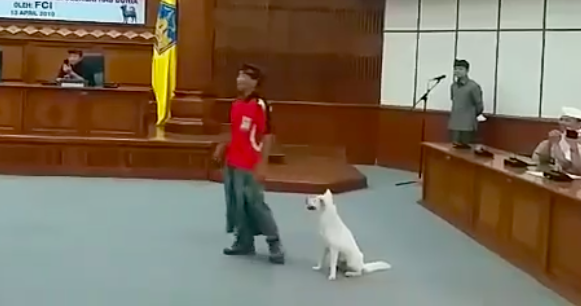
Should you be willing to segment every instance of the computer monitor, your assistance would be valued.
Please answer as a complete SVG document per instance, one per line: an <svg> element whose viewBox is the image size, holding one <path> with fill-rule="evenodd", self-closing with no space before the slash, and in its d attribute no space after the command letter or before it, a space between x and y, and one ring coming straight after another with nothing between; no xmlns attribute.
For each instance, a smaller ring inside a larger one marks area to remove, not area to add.
<svg viewBox="0 0 581 306"><path fill-rule="evenodd" d="M104 74L105 67L104 56L101 54L95 53L83 55L82 63L82 77L86 80L87 86L94 87L103 87L105 83Z"/></svg>

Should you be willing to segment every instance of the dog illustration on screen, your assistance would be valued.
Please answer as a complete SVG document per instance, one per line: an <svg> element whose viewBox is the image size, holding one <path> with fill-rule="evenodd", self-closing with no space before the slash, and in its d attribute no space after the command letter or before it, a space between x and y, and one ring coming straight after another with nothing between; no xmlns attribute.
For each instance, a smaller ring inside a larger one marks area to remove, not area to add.
<svg viewBox="0 0 581 306"><path fill-rule="evenodd" d="M121 8L121 10L123 18L123 23L137 23L137 15L135 7L133 6L122 5L120 8Z"/></svg>

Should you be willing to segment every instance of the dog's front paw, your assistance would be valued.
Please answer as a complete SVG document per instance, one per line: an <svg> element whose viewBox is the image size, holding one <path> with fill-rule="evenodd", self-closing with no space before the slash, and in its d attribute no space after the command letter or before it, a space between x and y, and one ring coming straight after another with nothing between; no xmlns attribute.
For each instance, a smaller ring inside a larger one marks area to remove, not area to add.
<svg viewBox="0 0 581 306"><path fill-rule="evenodd" d="M316 271L322 270L320 269L323 268L319 265L312 267L312 269Z"/></svg>
<svg viewBox="0 0 581 306"><path fill-rule="evenodd" d="M329 275L328 280L335 280L336 279L336 275Z"/></svg>

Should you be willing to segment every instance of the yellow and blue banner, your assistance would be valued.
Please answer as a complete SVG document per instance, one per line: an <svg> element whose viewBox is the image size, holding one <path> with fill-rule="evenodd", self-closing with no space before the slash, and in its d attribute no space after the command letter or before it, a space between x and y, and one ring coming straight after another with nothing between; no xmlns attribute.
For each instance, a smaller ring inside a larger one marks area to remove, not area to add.
<svg viewBox="0 0 581 306"><path fill-rule="evenodd" d="M158 14L155 29L155 41L152 64L152 85L155 95L157 106L157 113L158 117L157 122L157 126L163 126L170 117L170 107L171 101L174 96L174 92L176 85L177 57L177 0L161 0L159 4Z"/></svg>

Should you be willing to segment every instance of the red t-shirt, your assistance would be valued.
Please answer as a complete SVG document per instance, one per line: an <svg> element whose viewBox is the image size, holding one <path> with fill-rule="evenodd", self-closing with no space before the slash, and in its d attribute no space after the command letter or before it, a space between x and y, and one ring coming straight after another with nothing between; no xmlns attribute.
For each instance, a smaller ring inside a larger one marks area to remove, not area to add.
<svg viewBox="0 0 581 306"><path fill-rule="evenodd" d="M240 99L235 101L232 105L230 114L231 130L231 140L228 146L226 156L226 162L229 166L241 169L252 171L261 160L263 136L270 133L270 108L266 101L256 97L252 97L245 100Z"/></svg>

